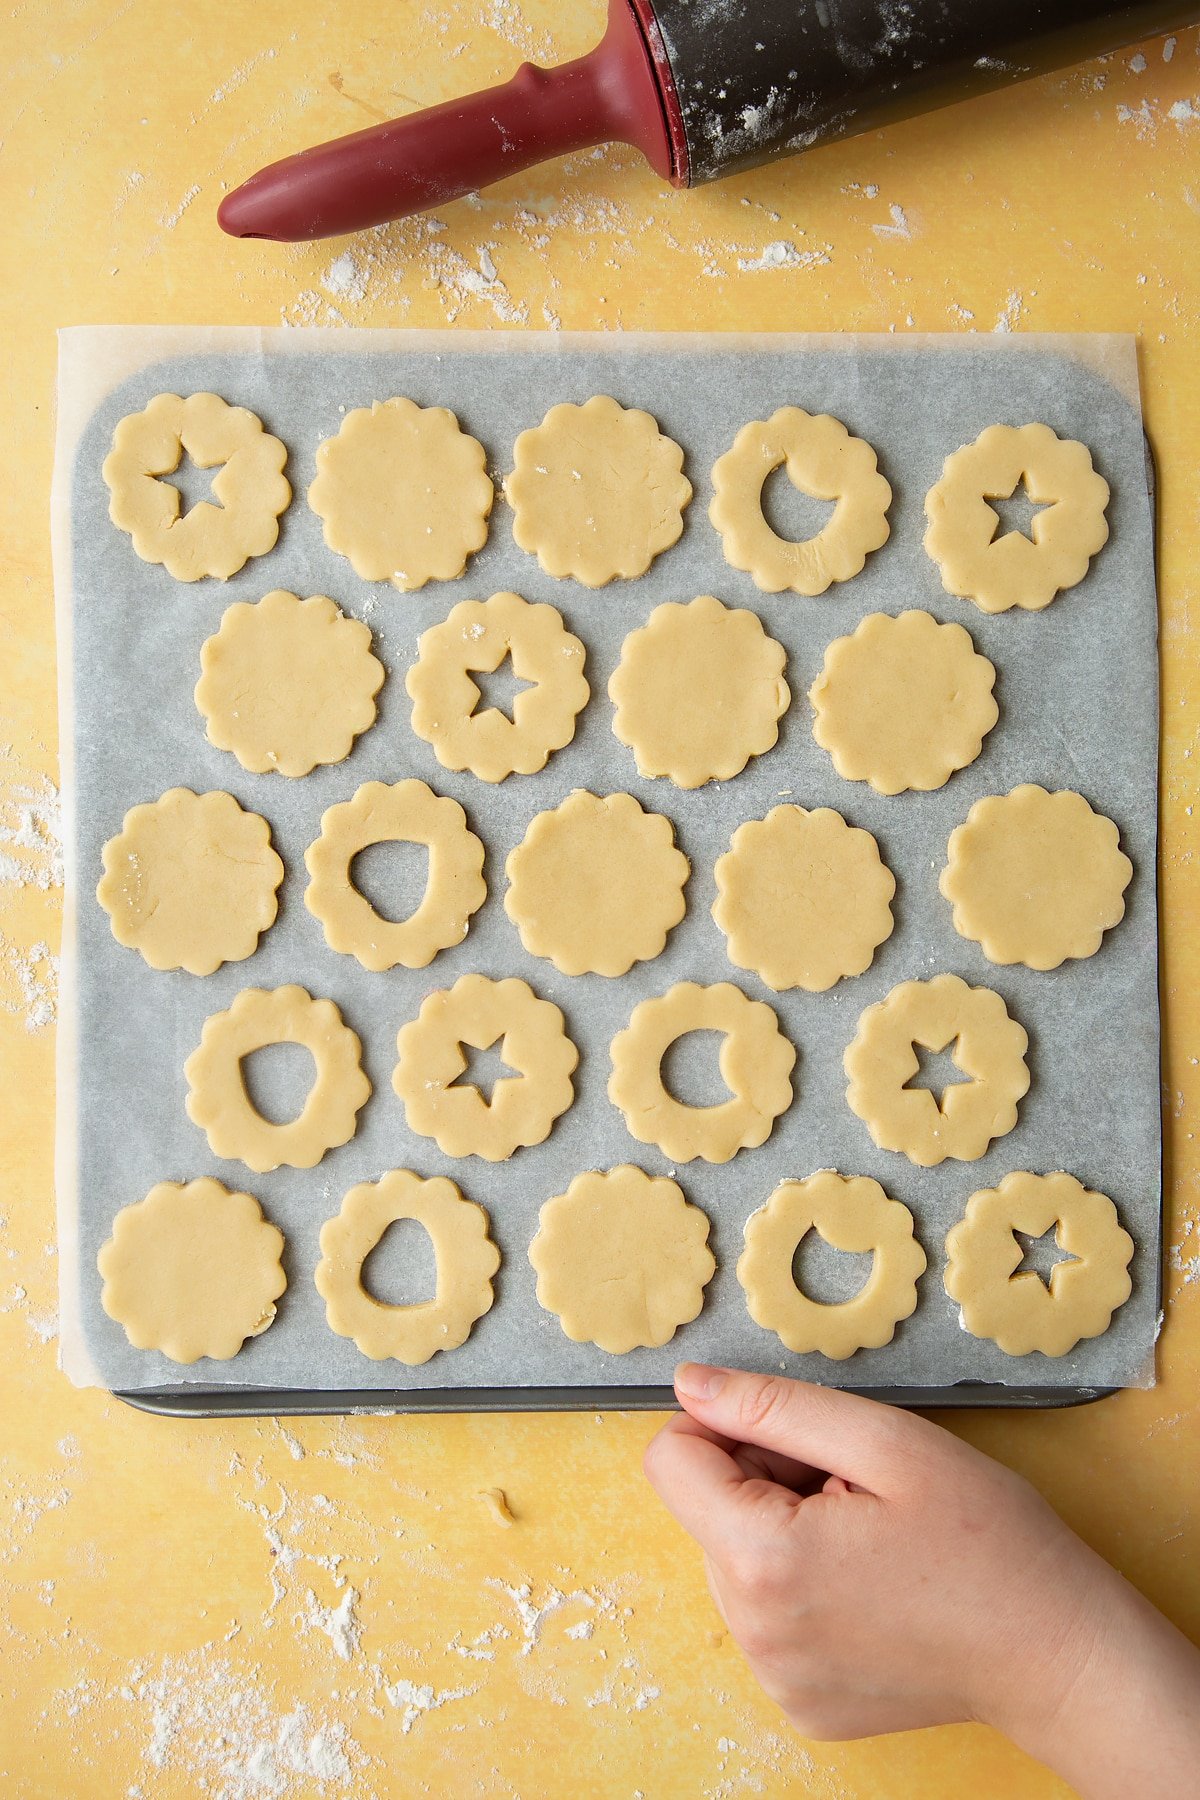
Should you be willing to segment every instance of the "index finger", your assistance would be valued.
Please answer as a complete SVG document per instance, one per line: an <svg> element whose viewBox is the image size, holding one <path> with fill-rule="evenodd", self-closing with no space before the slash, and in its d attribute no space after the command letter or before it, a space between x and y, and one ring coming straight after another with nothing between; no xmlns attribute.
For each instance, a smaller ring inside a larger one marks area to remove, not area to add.
<svg viewBox="0 0 1200 1800"><path fill-rule="evenodd" d="M800 1497L773 1481L747 1476L723 1441L699 1422L684 1414L671 1420L648 1445L644 1458L644 1469L648 1480L671 1513L708 1553L718 1558L756 1526L778 1527L791 1521Z"/></svg>

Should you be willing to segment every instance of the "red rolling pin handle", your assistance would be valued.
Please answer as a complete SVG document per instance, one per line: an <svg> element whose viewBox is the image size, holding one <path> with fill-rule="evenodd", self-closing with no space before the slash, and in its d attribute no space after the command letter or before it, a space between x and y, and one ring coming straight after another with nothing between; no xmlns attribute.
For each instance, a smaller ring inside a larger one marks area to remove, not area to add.
<svg viewBox="0 0 1200 1800"><path fill-rule="evenodd" d="M637 146L661 176L676 177L660 93L648 48L626 0L611 0L608 28L600 46L582 58L548 71L525 63L509 82L315 147L268 166L224 199L217 214L220 225L230 235L296 241L347 233L439 205L549 158L617 139Z"/></svg>

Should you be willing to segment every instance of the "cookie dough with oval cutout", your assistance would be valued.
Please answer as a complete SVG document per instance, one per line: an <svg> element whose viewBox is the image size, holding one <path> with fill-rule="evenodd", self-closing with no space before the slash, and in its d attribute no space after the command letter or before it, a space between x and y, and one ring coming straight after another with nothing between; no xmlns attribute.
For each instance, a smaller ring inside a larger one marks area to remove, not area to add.
<svg viewBox="0 0 1200 1800"><path fill-rule="evenodd" d="M683 473L683 451L644 410L625 408L609 396L595 396L582 405L563 403L553 406L539 426L521 432L514 446L514 469L504 482L505 494L514 512L513 533L519 547L537 556L541 568L556 578L572 578L594 590L616 579L632 579L644 574L656 556L679 540L693 488Z"/></svg>
<svg viewBox="0 0 1200 1800"><path fill-rule="evenodd" d="M964 1216L947 1234L944 1282L947 1294L959 1304L962 1327L975 1337L991 1339L1008 1355L1064 1356L1080 1341L1103 1334L1132 1291L1128 1267L1136 1250L1132 1238L1120 1225L1116 1208L1108 1196L1085 1189L1075 1176L1062 1172L1042 1176L1019 1170L1006 1176L996 1188L971 1195ZM1037 1239L1053 1229L1064 1258L1054 1265L1047 1285L1035 1270L1018 1272L1024 1254L1016 1233Z"/></svg>
<svg viewBox="0 0 1200 1800"><path fill-rule="evenodd" d="M482 444L462 430L454 413L442 407L421 407L409 399L400 396L347 412L335 437L323 441L316 450L317 476L308 490L308 503L321 520L328 548L347 558L360 579L377 582L389 581L402 592L416 591L432 580L450 580L462 575L470 556L485 544L494 495Z"/></svg>
<svg viewBox="0 0 1200 1800"><path fill-rule="evenodd" d="M352 1339L361 1353L374 1360L394 1359L410 1366L422 1365L438 1352L452 1351L465 1343L478 1319L489 1311L495 1298L492 1279L500 1265L500 1253L490 1236L490 1221L484 1208L465 1198L449 1178L422 1179L409 1170L397 1170L348 1190L337 1216L327 1221L320 1233L321 1259L315 1271L315 1285L325 1302L327 1322L334 1334ZM437 1285L433 1299L403 1306L377 1301L362 1284L363 1265L394 1222L413 1219L425 1229L434 1249Z"/></svg>
<svg viewBox="0 0 1200 1800"><path fill-rule="evenodd" d="M441 765L453 771L468 769L481 779L496 784L514 773L533 774L544 768L551 754L573 740L577 717L589 700L583 643L566 630L561 614L549 604L532 604L507 591L483 601L460 601L444 621L421 634L417 659L406 676L406 687L413 702L412 729L432 746ZM514 696L511 719L495 707L480 708L481 693L471 674L495 672L508 659L515 677L531 685Z"/></svg>
<svg viewBox="0 0 1200 1800"><path fill-rule="evenodd" d="M860 975L871 965L876 949L892 934L895 881L870 833L850 826L839 813L825 807L810 812L793 804L774 807L763 820L745 822L734 832L730 849L716 861L715 875L718 894L711 913L727 941L728 958L739 968L751 970L776 992L797 988L823 993L842 978Z"/></svg>
<svg viewBox="0 0 1200 1800"><path fill-rule="evenodd" d="M823 668L809 690L815 741L830 754L837 772L846 780L865 781L880 794L895 795L908 790L929 791L942 787L956 771L975 761L999 715L993 692L996 671L992 663L976 651L968 632L956 623L940 624L924 611L911 610L894 617L876 613L865 618L851 635L836 639L827 648Z"/></svg>
<svg viewBox="0 0 1200 1800"><path fill-rule="evenodd" d="M1125 910L1124 893L1133 875L1132 863L1121 850L1119 828L1108 818L1095 812L1083 796L1071 790L1052 793L1027 783L1002 796L989 796L975 803L964 822L949 837L947 864L940 877L940 890L953 907L953 923L960 936L978 942L989 961L998 965L1021 964L1041 972L1057 968L1068 959L1085 959L1099 951L1105 932L1121 922Z"/></svg>
<svg viewBox="0 0 1200 1800"><path fill-rule="evenodd" d="M627 635L608 689L616 709L612 727L617 738L633 750L639 774L648 777L667 776L680 788L691 789L736 776L752 758L772 749L791 697L784 675L787 657L784 648L766 633L756 613L727 607L712 596L701 596L687 604L669 602L657 605L646 624Z"/></svg>
<svg viewBox="0 0 1200 1800"><path fill-rule="evenodd" d="M208 976L224 963L248 959L277 916L277 893L285 868L272 846L270 825L258 814L244 810L230 794L219 791L197 794L185 788L171 788L155 802L135 806L126 814L120 833L105 843L102 853L104 872L97 889L98 902L109 915L113 935L120 944L136 950L154 970L182 969L196 976Z"/></svg>
<svg viewBox="0 0 1200 1800"><path fill-rule="evenodd" d="M359 788L352 799L324 811L319 839L304 853L310 878L304 905L321 922L328 946L340 953L354 956L364 968L378 972L400 966L413 969L426 967L440 951L464 940L471 916L483 905L488 890L483 875L484 845L468 827L464 809L453 799L436 795L423 781L408 779L392 785L373 781ZM353 861L366 847L395 842L418 844L429 851L425 892L415 911L401 922L383 918L353 882Z"/></svg>
<svg viewBox="0 0 1200 1800"><path fill-rule="evenodd" d="M776 1120L791 1104L796 1049L782 1033L775 1011L765 1003L752 1001L731 983L702 986L687 981L637 1005L627 1027L612 1041L608 1097L623 1114L628 1132L641 1143L652 1143L674 1161L728 1162L741 1149L758 1147L768 1139ZM665 1087L661 1063L675 1041L696 1031L718 1031L724 1036L719 1053L719 1072L730 1092L730 1099L710 1106L692 1106L675 1099Z"/></svg>
<svg viewBox="0 0 1200 1800"><path fill-rule="evenodd" d="M685 911L684 889L691 869L687 858L675 847L672 821L646 810L627 792L601 796L578 789L555 809L538 814L505 864L510 883L504 909L517 926L526 951L549 960L564 974L596 973L610 977L622 976L637 962L657 958Z"/></svg>
<svg viewBox="0 0 1200 1800"><path fill-rule="evenodd" d="M134 1348L159 1351L178 1364L191 1364L203 1357L225 1361L235 1356L247 1339L263 1334L276 1318L276 1302L287 1286L281 1259L284 1235L264 1218L258 1201L244 1192L232 1192L212 1178L185 1183L160 1182L140 1201L122 1208L115 1218L112 1236L99 1251L98 1265L103 1281L101 1300L105 1313L121 1325Z"/></svg>
<svg viewBox="0 0 1200 1800"><path fill-rule="evenodd" d="M241 991L228 1009L205 1020L200 1044L185 1063L188 1117L205 1131L213 1155L239 1159L256 1172L269 1172L281 1166L307 1169L319 1163L328 1150L344 1145L355 1134L357 1115L371 1094L371 1084L361 1068L361 1042L331 1000L313 998L303 987L291 985L272 990L250 989ZM245 1087L242 1060L270 1045L297 1044L310 1051L317 1073L299 1116L286 1123L275 1124L258 1111Z"/></svg>
<svg viewBox="0 0 1200 1800"><path fill-rule="evenodd" d="M566 1033L563 1015L557 1006L538 997L527 983L515 978L496 981L478 974L462 976L451 989L432 992L422 1003L417 1018L402 1026L397 1041L399 1055L392 1080L411 1130L435 1140L444 1154L457 1157L476 1155L488 1161L506 1161L518 1148L544 1142L557 1118L574 1103L573 1075L579 1052ZM469 1071L464 1046L483 1052L495 1046L515 1075L495 1081L489 1101L474 1084L461 1079Z"/></svg>
<svg viewBox="0 0 1200 1800"><path fill-rule="evenodd" d="M750 573L758 589L773 593L785 590L814 597L860 573L869 554L887 542L892 488L878 469L877 453L867 442L851 435L841 422L827 415L811 415L796 406L780 407L769 420L749 422L740 429L731 448L715 463L709 517L722 538L725 560L731 567ZM836 502L832 517L814 537L801 541L788 540L775 533L763 514L763 487L769 476L782 466L793 486L813 499Z"/></svg>
<svg viewBox="0 0 1200 1800"><path fill-rule="evenodd" d="M946 459L942 476L927 496L925 548L938 567L946 592L971 600L987 613L1043 609L1061 592L1078 585L1109 536L1106 511L1111 492L1084 443L1061 438L1045 424L1035 423L1016 428L999 424L987 428L974 443L957 450ZM1022 483L1029 500L1044 509L1032 518L1029 537L1020 531L998 532L1002 521L990 501L1011 498Z"/></svg>
<svg viewBox="0 0 1200 1800"><path fill-rule="evenodd" d="M232 752L244 768L255 773L275 772L298 779L319 765L341 762L350 754L355 738L375 723L376 697L385 677L384 667L372 653L372 634L363 622L349 618L325 595L303 599L277 589L255 603L238 602L225 611L218 630L201 647L201 677L195 689L195 702L206 723L208 740L218 748Z"/></svg>
<svg viewBox="0 0 1200 1800"><path fill-rule="evenodd" d="M824 1170L805 1179L784 1181L745 1225L745 1248L737 1264L737 1277L746 1294L748 1310L755 1322L776 1334L787 1349L800 1355L816 1351L832 1360L844 1360L860 1349L881 1347L893 1341L896 1325L913 1314L917 1304L917 1280L926 1268L926 1255L914 1237L914 1218L907 1207L889 1198L877 1181ZM794 1258L802 1240L812 1230L836 1251L872 1255L872 1266L864 1287L851 1299L838 1303L819 1303L806 1294L793 1277Z"/></svg>
<svg viewBox="0 0 1200 1800"><path fill-rule="evenodd" d="M942 974L928 981L905 981L860 1016L857 1033L844 1055L848 1105L865 1124L878 1148L902 1153L920 1167L935 1167L948 1157L964 1161L980 1159L992 1141L1007 1134L1017 1123L1018 1103L1028 1091L1027 1033L1009 1014L1002 997L985 987L972 988L955 975ZM919 1048L937 1055L950 1049L955 1066L968 1079L945 1086L940 1100L928 1089L909 1085L920 1072Z"/></svg>
<svg viewBox="0 0 1200 1800"><path fill-rule="evenodd" d="M557 1315L564 1334L574 1342L588 1342L616 1356L641 1347L658 1348L670 1341L681 1326L697 1318L717 1263L708 1247L709 1221L704 1212L687 1202L678 1184L667 1177L652 1178L634 1166L625 1165L605 1171L583 1173L541 1207L539 1227L528 1254L537 1275L537 1302L546 1311Z"/></svg>
<svg viewBox="0 0 1200 1800"><path fill-rule="evenodd" d="M113 523L130 535L135 552L144 561L163 565L178 581L191 582L208 577L227 580L250 559L272 550L278 538L278 519L291 501L291 487L283 472L288 454L285 444L265 430L259 417L208 392L181 397L170 393L155 396L144 410L119 420L102 472L110 493L109 513ZM203 500L185 511L181 491L166 478L176 471L185 455L200 469L218 468L212 482L213 501Z"/></svg>

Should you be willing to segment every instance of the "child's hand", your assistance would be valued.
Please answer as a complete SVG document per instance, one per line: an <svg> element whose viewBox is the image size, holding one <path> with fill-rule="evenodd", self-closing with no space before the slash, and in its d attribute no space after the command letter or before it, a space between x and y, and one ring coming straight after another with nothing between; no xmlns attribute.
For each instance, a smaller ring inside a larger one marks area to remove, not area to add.
<svg viewBox="0 0 1200 1800"><path fill-rule="evenodd" d="M675 1380L684 1415L671 1421L648 1446L645 1472L663 1500L703 1549L715 1602L766 1690L809 1737L843 1739L969 1719L993 1723L1094 1797L1160 1790L1175 1796L1200 1794L1200 1654L1065 1525L1025 1481L926 1420L852 1395L777 1378L682 1365Z"/></svg>

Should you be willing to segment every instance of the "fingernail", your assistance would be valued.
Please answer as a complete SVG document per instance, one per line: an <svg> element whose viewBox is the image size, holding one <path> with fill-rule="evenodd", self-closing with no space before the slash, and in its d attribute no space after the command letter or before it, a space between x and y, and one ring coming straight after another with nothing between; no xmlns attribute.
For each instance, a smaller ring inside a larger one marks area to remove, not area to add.
<svg viewBox="0 0 1200 1800"><path fill-rule="evenodd" d="M682 1363L675 1371L674 1385L678 1393L697 1400L707 1400L715 1398L726 1381L726 1372L718 1368L698 1363Z"/></svg>

